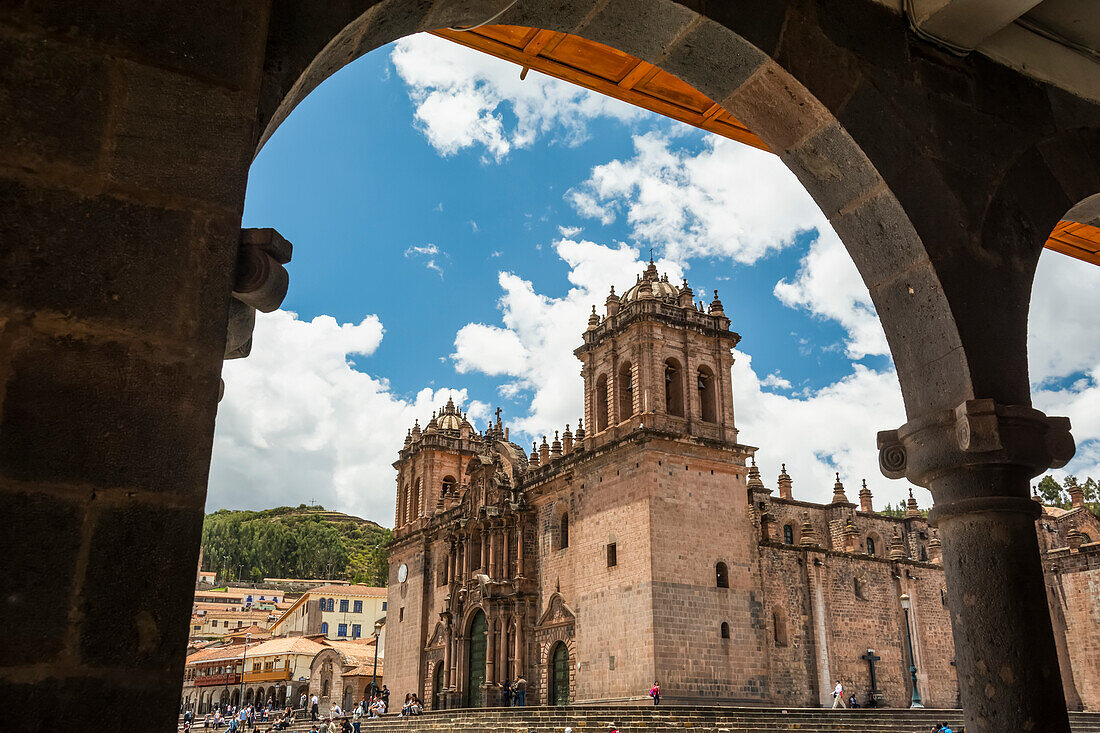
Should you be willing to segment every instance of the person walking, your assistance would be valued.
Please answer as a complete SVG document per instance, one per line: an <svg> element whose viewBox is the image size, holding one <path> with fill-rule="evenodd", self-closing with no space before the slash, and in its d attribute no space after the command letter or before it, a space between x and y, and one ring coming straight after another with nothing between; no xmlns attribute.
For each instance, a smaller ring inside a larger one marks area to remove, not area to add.
<svg viewBox="0 0 1100 733"><path fill-rule="evenodd" d="M319 716L318 714L319 702L317 695L313 694L310 699L311 713L311 721L317 721Z"/></svg>
<svg viewBox="0 0 1100 733"><path fill-rule="evenodd" d="M843 686L840 680L837 680L833 693L834 700L832 707L834 709L838 707L847 708L847 702L845 698Z"/></svg>
<svg viewBox="0 0 1100 733"><path fill-rule="evenodd" d="M299 702L299 708L305 711L306 707L307 700L307 696L305 692L302 692Z"/></svg>
<svg viewBox="0 0 1100 733"><path fill-rule="evenodd" d="M655 680L653 686L649 692L649 695L653 700L654 707L655 706L659 705L661 692L659 682Z"/></svg>
<svg viewBox="0 0 1100 733"><path fill-rule="evenodd" d="M527 682L522 673L518 675L514 685L515 689L515 704L518 708L526 705L526 688Z"/></svg>

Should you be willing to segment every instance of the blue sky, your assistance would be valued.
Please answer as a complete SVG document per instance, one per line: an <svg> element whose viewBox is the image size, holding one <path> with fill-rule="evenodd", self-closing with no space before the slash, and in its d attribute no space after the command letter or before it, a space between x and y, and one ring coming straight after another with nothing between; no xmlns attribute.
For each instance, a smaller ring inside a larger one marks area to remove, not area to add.
<svg viewBox="0 0 1100 733"><path fill-rule="evenodd" d="M742 441L762 447L758 456L767 480L785 460L804 499L827 500L836 469L852 488L864 477L884 500L899 499L907 487L881 478L874 467L874 433L905 421L884 338L857 273L819 211L777 158L536 74L519 81L518 68L435 38L420 36L377 50L328 79L295 110L262 150L252 167L243 225L274 227L295 244L290 291L281 312L260 317L252 356L225 366L226 397L220 408L208 507L256 507L313 500L388 524L392 522L393 462L406 428L454 395L482 426L491 407L502 406L516 433L530 437L562 428L580 413L579 363L571 356L593 302L601 307L609 285L628 288L650 250L670 276L686 275L700 300L716 289L742 338L733 378ZM1051 404L1088 404L1100 355L1077 354L1071 364L1041 344L1049 363L1038 371L1051 389ZM1055 263L1051 278L1063 277L1067 263Z"/></svg>

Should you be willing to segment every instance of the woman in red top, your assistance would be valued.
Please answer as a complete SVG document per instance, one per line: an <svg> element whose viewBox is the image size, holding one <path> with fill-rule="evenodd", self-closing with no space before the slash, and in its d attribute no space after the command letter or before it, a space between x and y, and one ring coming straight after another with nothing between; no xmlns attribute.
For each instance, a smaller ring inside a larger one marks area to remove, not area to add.
<svg viewBox="0 0 1100 733"><path fill-rule="evenodd" d="M653 702L655 706L659 704L660 698L660 689L659 682L655 681L653 686L649 692L649 696L653 698Z"/></svg>

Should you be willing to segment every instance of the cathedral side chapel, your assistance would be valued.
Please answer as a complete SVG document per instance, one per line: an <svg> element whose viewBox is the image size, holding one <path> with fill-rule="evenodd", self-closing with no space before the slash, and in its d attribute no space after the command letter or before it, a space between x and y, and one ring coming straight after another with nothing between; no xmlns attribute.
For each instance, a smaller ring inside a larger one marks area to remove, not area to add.
<svg viewBox="0 0 1100 733"><path fill-rule="evenodd" d="M498 409L495 421L480 432L450 402L423 427L413 425L400 452L394 538L390 551L386 663L387 684L399 695L415 690L431 709L503 705L502 683L523 675L528 683L528 704L643 703L655 679L661 681L662 700L670 703L828 705L836 679L864 705L955 707L959 702L939 538L911 496L906 517L874 513L871 492L864 481L854 504L838 474L830 504L795 500L792 479L782 467L774 492L765 485L755 462L756 448L738 442L731 377L732 351L739 341L717 295L705 306L687 284L672 285L651 262L632 288L607 297L604 318L593 310L576 355L583 365L584 418L527 449L511 441ZM1087 656L1065 650L1097 648L1100 632L1089 616L1099 607L1100 549L1100 522L1085 510L1043 514L1044 552L1065 569L1049 592L1070 707L1100 707L1100 671ZM1057 594L1067 583L1081 592Z"/></svg>

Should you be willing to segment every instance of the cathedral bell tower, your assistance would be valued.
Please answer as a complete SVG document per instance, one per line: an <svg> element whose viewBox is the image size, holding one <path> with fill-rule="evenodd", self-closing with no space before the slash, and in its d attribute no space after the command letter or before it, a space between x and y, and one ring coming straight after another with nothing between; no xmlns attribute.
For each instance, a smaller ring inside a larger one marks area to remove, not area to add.
<svg viewBox="0 0 1100 733"><path fill-rule="evenodd" d="M585 394L585 414L592 448L642 427L731 444L736 443L731 370L733 359L731 352L741 338L732 330L716 291L708 307L694 301L694 293L685 280L680 287L670 284L666 275L661 277L652 259L646 269L621 297L612 289L606 301L606 315L602 320L593 307L583 344L573 352L581 360Z"/></svg>

